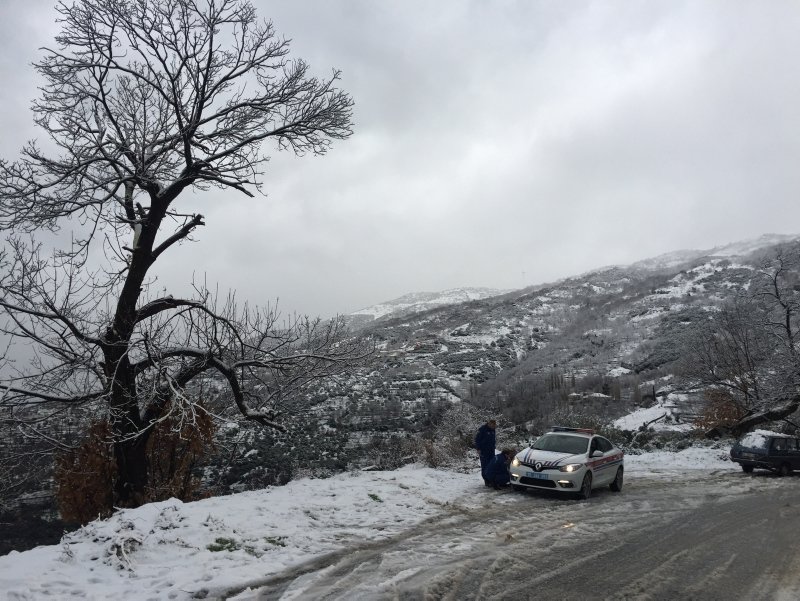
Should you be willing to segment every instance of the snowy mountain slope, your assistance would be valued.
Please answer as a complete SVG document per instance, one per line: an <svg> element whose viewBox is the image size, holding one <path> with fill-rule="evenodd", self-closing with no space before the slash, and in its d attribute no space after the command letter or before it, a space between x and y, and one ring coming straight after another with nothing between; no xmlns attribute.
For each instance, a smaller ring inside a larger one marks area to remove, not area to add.
<svg viewBox="0 0 800 601"><path fill-rule="evenodd" d="M366 326L364 332L378 340L379 355L377 368L361 379L360 390L345 393L348 402L386 407L399 402L401 412L414 413L414 407L428 399L469 399L491 404L489 399L504 398L507 405L525 407L512 415L521 422L559 408L590 408L615 418L642 402L639 397L648 393L651 403L668 394L643 385L645 380L668 375L681 354L680 340L715 307L746 287L764 254L776 253L780 246L798 239L784 236L764 236L759 239L732 244L705 251L682 251L627 266L613 266L550 284L458 304L450 304L400 317L389 315ZM680 399L682 413L692 413L703 391L690 391ZM582 394L603 391L606 400ZM541 406L543 396L551 399Z"/></svg>
<svg viewBox="0 0 800 601"><path fill-rule="evenodd" d="M633 263L628 267L651 270L672 269L702 259L725 257L741 257L751 255L768 248L798 240L798 235L765 234L760 237L731 243L704 250L684 250L674 251Z"/></svg>
<svg viewBox="0 0 800 601"><path fill-rule="evenodd" d="M786 244L797 241L799 237L796 235L765 234L757 238L732 243L714 248L709 252L709 256L720 257L745 256L779 245Z"/></svg>
<svg viewBox="0 0 800 601"><path fill-rule="evenodd" d="M456 304L493 297L503 294L507 291L488 288L468 287L451 289L438 292L420 292L407 294L396 299L368 307L355 312L349 315L356 321L362 323L390 316L397 317L425 311L443 306Z"/></svg>

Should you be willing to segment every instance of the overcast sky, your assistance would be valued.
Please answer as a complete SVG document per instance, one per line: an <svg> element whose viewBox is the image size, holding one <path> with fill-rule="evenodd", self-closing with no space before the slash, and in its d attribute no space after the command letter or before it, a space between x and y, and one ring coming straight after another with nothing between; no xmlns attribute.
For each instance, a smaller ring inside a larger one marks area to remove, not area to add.
<svg viewBox="0 0 800 601"><path fill-rule="evenodd" d="M518 288L683 248L706 248L767 233L800 233L800 2L570 1L254 0L261 16L272 19L279 34L292 39L293 55L307 59L316 74L342 69L342 86L355 98L355 134L321 158L274 154L264 181L267 198L215 192L184 200L183 210L203 212L207 223L196 238L157 262L159 278L178 290L194 273L257 303L279 300L283 310L325 315L350 312L410 292L469 286ZM0 0L0 157L14 159L25 140L36 136L28 106L36 94L36 77L29 65L55 34L53 0Z"/></svg>

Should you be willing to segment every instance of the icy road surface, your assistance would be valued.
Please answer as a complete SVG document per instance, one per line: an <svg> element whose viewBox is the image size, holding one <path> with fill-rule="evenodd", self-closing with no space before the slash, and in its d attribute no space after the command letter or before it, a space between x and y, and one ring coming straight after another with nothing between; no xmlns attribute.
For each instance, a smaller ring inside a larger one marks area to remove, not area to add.
<svg viewBox="0 0 800 601"><path fill-rule="evenodd" d="M599 489L588 502L566 500L552 495L492 491L476 484L473 495L453 504L447 511L387 540L355 545L272 576L256 586L225 595L237 600L374 599L462 600L467 599L654 599L800 600L800 477L779 478L766 473L746 474L728 471L688 476L638 475L629 478L621 494Z"/></svg>

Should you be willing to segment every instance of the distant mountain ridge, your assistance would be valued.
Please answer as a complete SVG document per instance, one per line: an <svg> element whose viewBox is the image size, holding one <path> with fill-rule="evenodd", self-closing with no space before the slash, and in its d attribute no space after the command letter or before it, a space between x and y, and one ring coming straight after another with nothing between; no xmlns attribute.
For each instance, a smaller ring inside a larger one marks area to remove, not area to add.
<svg viewBox="0 0 800 601"><path fill-rule="evenodd" d="M760 250L795 241L800 239L800 235L766 234L759 237L731 243L707 249L688 249L673 251L653 257L640 260L628 265L613 265L597 269L575 276L566 277L551 283L538 284L518 290L506 290L483 287L469 287L455 288L437 292L416 292L407 294L395 299L376 304L346 315L345 318L350 326L357 329L378 320L400 318L447 306L458 305L466 302L483 300L516 292L526 293L583 279L588 281L612 273L620 273L635 270L643 270L649 272L669 270L698 261L715 258L728 258L748 256Z"/></svg>
<svg viewBox="0 0 800 601"><path fill-rule="evenodd" d="M632 268L642 268L652 270L661 268L668 269L693 261L705 258L727 258L739 256L748 256L760 250L798 240L800 235L765 234L757 238L744 240L704 250L679 250L638 261L628 266Z"/></svg>
<svg viewBox="0 0 800 601"><path fill-rule="evenodd" d="M438 292L419 292L406 294L398 298L371 306L352 313L347 316L351 326L358 326L386 317L396 318L426 311L440 307L489 298L504 294L509 291L483 287L464 287L450 289Z"/></svg>

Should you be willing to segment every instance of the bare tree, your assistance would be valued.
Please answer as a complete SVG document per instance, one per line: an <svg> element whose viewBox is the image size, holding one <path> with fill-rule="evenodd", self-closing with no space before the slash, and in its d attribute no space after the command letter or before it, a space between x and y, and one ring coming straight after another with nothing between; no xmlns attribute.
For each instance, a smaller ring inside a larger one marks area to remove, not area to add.
<svg viewBox="0 0 800 601"><path fill-rule="evenodd" d="M791 423L790 417L800 409L800 355L798 351L800 320L800 246L796 244L780 248L773 257L764 260L753 283L753 296L761 302L764 331L768 334L771 350L771 362L765 371L765 380L771 383L772 392L768 399L746 415L732 428L734 435L746 432L763 423L782 420Z"/></svg>
<svg viewBox="0 0 800 601"><path fill-rule="evenodd" d="M767 314L765 321L766 330L771 336L775 349L794 370L793 377L797 377L800 364L798 357L798 331L800 316L800 247L781 248L774 257L764 261L756 279L755 295L761 302Z"/></svg>
<svg viewBox="0 0 800 601"><path fill-rule="evenodd" d="M47 136L45 149L30 141L16 162L0 161L0 227L11 232L1 258L0 303L7 318L1 329L12 342L3 357L2 407L7 419L33 432L37 424L76 408L108 417L112 426L117 475L115 503L126 506L144 501L149 476L144 447L155 423L164 419L193 420L199 387L212 374L223 383L242 417L279 429L288 403L309 381L341 372L362 349L344 335L343 323L296 318L280 322L276 310L239 306L232 296L222 301L199 284L187 299L153 292L152 268L159 258L204 225L204 217L187 207L192 191L229 188L250 196L260 191L266 157L261 144L272 139L278 149L323 155L334 140L350 136L352 99L337 87L338 71L325 80L312 77L305 62L288 58L289 42L276 36L271 23L259 21L249 0L79 0L57 5L61 27L56 49L44 49L44 58L35 66L46 82L33 108L36 123ZM50 254L37 239L38 232L62 228L73 231L71 244ZM33 357L22 365L13 361L15 345L28 347Z"/></svg>
<svg viewBox="0 0 800 601"><path fill-rule="evenodd" d="M740 295L709 314L708 320L693 329L683 364L686 373L708 386L726 391L738 414L742 416L757 407L769 393L765 380L774 349L764 328L764 322L767 317L760 304L749 295Z"/></svg>
<svg viewBox="0 0 800 601"><path fill-rule="evenodd" d="M738 435L769 421L786 420L800 408L800 363L798 331L800 310L800 248L790 247L781 249L773 256L763 261L746 290L732 302L709 314L709 320L695 331L688 342L685 366L688 374L712 389L722 393L734 406L739 419L727 429L733 434Z"/></svg>

